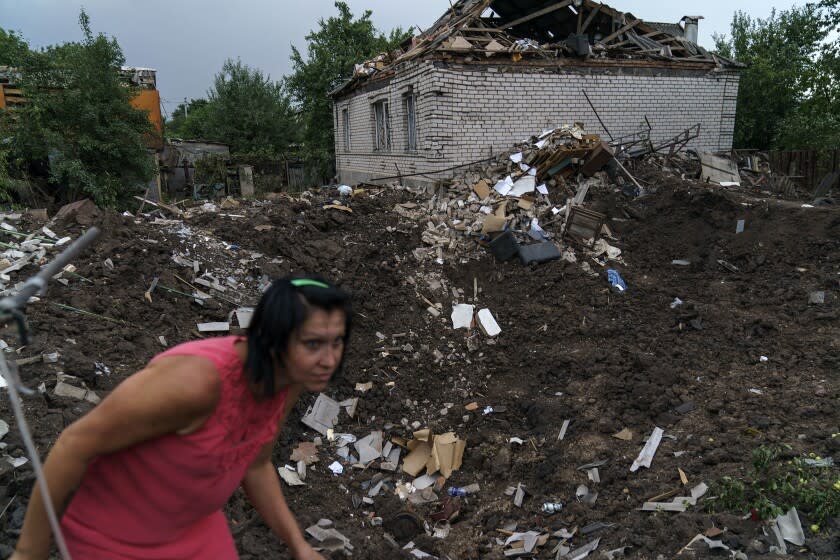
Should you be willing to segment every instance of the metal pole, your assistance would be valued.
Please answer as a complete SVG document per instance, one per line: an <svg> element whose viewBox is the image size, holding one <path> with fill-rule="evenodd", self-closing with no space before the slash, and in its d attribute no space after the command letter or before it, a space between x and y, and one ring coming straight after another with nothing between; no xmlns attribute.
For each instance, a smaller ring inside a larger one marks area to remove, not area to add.
<svg viewBox="0 0 840 560"><path fill-rule="evenodd" d="M583 94L596 116L602 127L606 132L609 137L611 142L614 140L609 130L604 123L601 118L598 112L591 101L585 90L581 90Z"/></svg>

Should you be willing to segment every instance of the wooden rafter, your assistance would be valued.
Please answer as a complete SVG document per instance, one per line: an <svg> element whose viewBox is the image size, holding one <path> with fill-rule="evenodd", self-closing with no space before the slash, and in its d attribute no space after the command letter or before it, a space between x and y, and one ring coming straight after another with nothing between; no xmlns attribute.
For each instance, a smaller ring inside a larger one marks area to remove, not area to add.
<svg viewBox="0 0 840 560"><path fill-rule="evenodd" d="M602 6L596 5L591 11L577 33L584 33L588 27L592 22L600 11Z"/></svg>
<svg viewBox="0 0 840 560"><path fill-rule="evenodd" d="M506 24L504 24L504 28L508 29L519 25L553 12L567 7L572 4L572 0L563 0L553 5L535 12Z"/></svg>
<svg viewBox="0 0 840 560"><path fill-rule="evenodd" d="M607 44L611 41L632 28L641 23L641 20L635 20L630 23L625 25L607 37L602 40L600 43Z"/></svg>

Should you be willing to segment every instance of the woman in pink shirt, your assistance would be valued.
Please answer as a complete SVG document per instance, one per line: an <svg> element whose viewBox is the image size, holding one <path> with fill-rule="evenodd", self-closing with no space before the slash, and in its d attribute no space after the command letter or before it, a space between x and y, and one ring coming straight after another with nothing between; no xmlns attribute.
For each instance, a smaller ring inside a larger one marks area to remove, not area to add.
<svg viewBox="0 0 840 560"><path fill-rule="evenodd" d="M319 278L287 278L273 282L256 308L246 338L230 336L189 342L167 350L120 384L97 407L61 432L43 467L68 549L75 560L236 560L238 556L222 508L240 484L270 529L285 542L296 560L323 559L305 539L285 501L271 454L279 430L301 391L323 392L334 373L341 368L352 316L348 294ZM42 497L35 486L16 549L10 560L47 560L52 537Z"/></svg>

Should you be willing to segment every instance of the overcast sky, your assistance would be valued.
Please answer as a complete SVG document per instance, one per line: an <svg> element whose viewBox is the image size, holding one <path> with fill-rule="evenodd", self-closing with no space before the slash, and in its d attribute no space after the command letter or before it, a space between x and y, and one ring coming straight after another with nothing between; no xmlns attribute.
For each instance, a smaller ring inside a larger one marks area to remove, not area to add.
<svg viewBox="0 0 840 560"><path fill-rule="evenodd" d="M170 112L185 98L203 97L226 58L238 58L278 79L290 71L291 44L305 52L305 35L317 26L318 19L336 14L333 0L308 0L291 2L287 0L66 0L0 0L0 27L18 31L35 47L80 39L81 34L77 22L79 7L84 6L90 16L94 32L103 32L118 39L129 65L155 68L165 111ZM767 17L773 6L782 10L801 3L790 0L671 0L667 2L647 0L611 0L608 5L650 21L677 22L685 15L704 15L700 25L700 44L712 48L712 33L728 33L734 10L742 10L756 17ZM373 11L373 20L378 29L387 31L396 26L428 28L449 6L449 0L346 0L354 14L358 15L367 9Z"/></svg>

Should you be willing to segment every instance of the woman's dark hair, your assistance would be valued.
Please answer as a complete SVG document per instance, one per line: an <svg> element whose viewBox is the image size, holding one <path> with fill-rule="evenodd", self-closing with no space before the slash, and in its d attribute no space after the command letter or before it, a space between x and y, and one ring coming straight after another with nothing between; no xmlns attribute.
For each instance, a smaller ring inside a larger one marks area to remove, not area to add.
<svg viewBox="0 0 840 560"><path fill-rule="evenodd" d="M289 342L294 331L301 327L309 317L313 309L321 309L327 311L342 310L346 315L346 328L344 336L345 347L349 338L353 314L349 294L318 276L288 277L275 280L263 295L257 306L247 331L247 357L245 367L246 374L251 382L262 389L262 397L271 398L276 393L273 355L282 364L287 353ZM337 375L342 371L344 363L344 353L335 373Z"/></svg>

